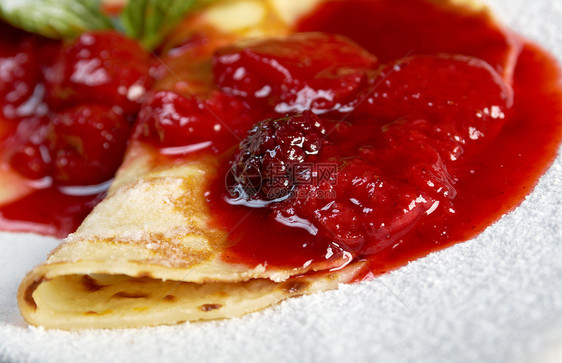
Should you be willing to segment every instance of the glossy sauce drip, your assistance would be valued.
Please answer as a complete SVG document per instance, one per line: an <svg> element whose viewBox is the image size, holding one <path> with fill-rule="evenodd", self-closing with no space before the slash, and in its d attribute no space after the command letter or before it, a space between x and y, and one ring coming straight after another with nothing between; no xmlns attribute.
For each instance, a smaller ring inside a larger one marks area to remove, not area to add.
<svg viewBox="0 0 562 363"><path fill-rule="evenodd" d="M83 220L93 208L98 203L104 198L105 192L91 194L87 193L82 196L73 195L65 193L53 187L33 191L29 195L10 204L0 207L0 230L22 232L30 232L62 238L66 237L69 233L74 232Z"/></svg>
<svg viewBox="0 0 562 363"><path fill-rule="evenodd" d="M455 53L479 57L487 61L501 74L508 78L513 73L514 105L500 134L491 142L468 157L448 165L449 171L456 179L455 187L457 195L453 202L454 210L426 216L388 247L368 255L362 255L359 249L350 249L356 259L366 258L370 263L372 273L380 274L434 251L474 237L504 214L519 205L555 158L562 134L562 95L560 71L554 59L536 46L526 42L520 49L517 39L497 28L486 13L477 14L448 9L427 2L410 0L397 3L393 1L361 1L331 2L324 4L300 23L298 30L332 32L346 35L377 56L382 64L412 54ZM223 255L225 260L254 266L264 262L269 266L286 268L320 264L344 257L346 248L337 242L312 235L307 221L288 227L272 219L270 211L227 204L223 199L225 194L223 177L228 171L228 164L219 173L219 178L211 183L209 200L213 217L213 226L229 230L232 245ZM505 59L519 55L515 69L504 69ZM353 125L353 113L349 119Z"/></svg>

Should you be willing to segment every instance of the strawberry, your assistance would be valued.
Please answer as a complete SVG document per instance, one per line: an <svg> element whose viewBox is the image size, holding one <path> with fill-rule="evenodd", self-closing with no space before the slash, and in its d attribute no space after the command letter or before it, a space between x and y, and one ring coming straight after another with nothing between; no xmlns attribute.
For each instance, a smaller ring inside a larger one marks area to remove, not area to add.
<svg viewBox="0 0 562 363"><path fill-rule="evenodd" d="M50 152L53 159L53 170L52 175L55 182L62 185L95 185L111 179L121 163L130 131L130 125L126 118L107 106L95 104L83 104L69 108L53 117L48 135Z"/></svg>
<svg viewBox="0 0 562 363"><path fill-rule="evenodd" d="M117 106L126 114L135 114L138 110L146 92L153 82L149 73L152 61L150 55L140 47L137 42L116 32L108 31L84 33L75 40L64 47L57 60L45 73L47 90L47 99L50 106L57 110L84 102L92 102L101 103L110 107Z"/></svg>
<svg viewBox="0 0 562 363"><path fill-rule="evenodd" d="M278 113L299 112L310 109L316 113L324 113L330 111L344 111L348 102L352 100L355 94L367 82L367 75L377 64L375 57L345 37L320 33L299 33L282 38L245 42L220 49L215 56L213 62L213 69L218 87L227 93L246 98L251 102L272 105Z"/></svg>
<svg viewBox="0 0 562 363"><path fill-rule="evenodd" d="M171 91L157 91L148 96L146 102L142 105L134 133L134 138L152 142L161 147L170 147L193 146L197 149L201 147L216 153L221 152L235 145L240 138L254 121L254 112L249 109L248 105L236 98L218 91L214 92L210 97L205 99L190 95L185 96Z"/></svg>
<svg viewBox="0 0 562 363"><path fill-rule="evenodd" d="M18 108L32 95L39 80L40 74L35 38L27 36L22 39L22 35L11 28L2 36L6 39L0 48L0 104L2 108L0 111L6 117L11 118L15 118L19 116Z"/></svg>
<svg viewBox="0 0 562 363"><path fill-rule="evenodd" d="M254 125L248 132L247 137L240 143L238 152L233 160L232 173L233 181L230 185L230 192L233 197L248 200L254 200L269 202L288 196L294 187L295 173L305 173L307 168L297 169L313 156L318 154L325 142L324 137L326 133L322 120L310 111L306 111L301 114L295 114L277 119L267 119Z"/></svg>
<svg viewBox="0 0 562 363"><path fill-rule="evenodd" d="M471 57L452 55L443 55L439 56L417 56L402 59L383 68L379 75L371 81L372 86L364 97L364 102L357 104L356 115L374 118L384 123L406 118L420 118L428 121L433 133L439 138L447 137L455 140L462 145L469 143L481 143L484 135L488 141L498 133L506 120L506 116L513 102L513 93L510 87L496 71L483 60Z"/></svg>
<svg viewBox="0 0 562 363"><path fill-rule="evenodd" d="M46 143L49 126L49 119L45 116L31 116L33 117L24 118L18 121L18 127L13 137L6 142L8 157L11 167L22 175L30 179L40 179L50 175L51 165L51 159L48 147Z"/></svg>

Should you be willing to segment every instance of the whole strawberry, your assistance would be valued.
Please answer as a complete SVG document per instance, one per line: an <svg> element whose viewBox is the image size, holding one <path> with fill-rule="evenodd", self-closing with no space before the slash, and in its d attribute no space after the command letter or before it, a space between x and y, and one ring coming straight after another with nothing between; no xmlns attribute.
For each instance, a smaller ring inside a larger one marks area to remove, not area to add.
<svg viewBox="0 0 562 363"><path fill-rule="evenodd" d="M105 31L85 33L64 48L55 64L45 73L47 90L47 100L50 106L57 110L83 102L96 102L112 107L118 107L126 114L133 114L137 112L146 92L150 87L152 82L150 74L151 59L148 53L141 48L138 43L116 32Z"/></svg>
<svg viewBox="0 0 562 363"><path fill-rule="evenodd" d="M267 119L254 125L249 131L247 137L240 143L239 150L234 159L230 176L229 189L230 193L234 198L261 204L279 200L289 196L295 185L295 179L310 177L310 170L305 163L313 161L312 157L318 154L324 144L326 131L322 120L309 110L304 112L276 119Z"/></svg>

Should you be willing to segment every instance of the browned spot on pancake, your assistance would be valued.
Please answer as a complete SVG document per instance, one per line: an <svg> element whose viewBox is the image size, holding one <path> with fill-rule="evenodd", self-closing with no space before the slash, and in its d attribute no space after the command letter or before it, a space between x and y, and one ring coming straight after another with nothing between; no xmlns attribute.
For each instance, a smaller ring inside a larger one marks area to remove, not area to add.
<svg viewBox="0 0 562 363"><path fill-rule="evenodd" d="M200 310L206 312L218 309L222 307L222 305L220 304L204 304L199 307Z"/></svg>
<svg viewBox="0 0 562 363"><path fill-rule="evenodd" d="M176 210L188 217L192 217L195 215L207 215L207 207L205 198L203 194L202 184L204 180L202 176L198 177L194 175L188 178L190 179L184 178L181 187L183 191L179 197L172 201L175 210Z"/></svg>
<svg viewBox="0 0 562 363"><path fill-rule="evenodd" d="M229 296L229 293L226 292L221 290L222 291L219 291L213 294L216 296L225 298Z"/></svg>
<svg viewBox="0 0 562 363"><path fill-rule="evenodd" d="M175 300L176 300L176 296L174 295L166 295L165 297L164 295L163 301L171 302Z"/></svg>
<svg viewBox="0 0 562 363"><path fill-rule="evenodd" d="M193 179L185 179L182 185L183 192L181 196L172 201L175 210L183 214L189 221L195 216L207 216L210 214L204 192L203 186L211 180L216 173L217 166L216 159L211 158L201 163L201 167L205 170L205 176L199 178L193 177ZM207 241L209 245L214 251L221 251L227 241L228 232L212 228L203 221L203 225L192 222L193 234L199 236L204 237Z"/></svg>
<svg viewBox="0 0 562 363"><path fill-rule="evenodd" d="M205 236L208 241L210 247L216 251L220 251L229 246L235 244L233 241L228 241L228 234L226 231L216 230L209 227L205 231Z"/></svg>
<svg viewBox="0 0 562 363"><path fill-rule="evenodd" d="M116 293L111 297L114 298L134 298L132 299L141 298L145 298L149 297L150 294L142 292L130 292L123 291Z"/></svg>
<svg viewBox="0 0 562 363"><path fill-rule="evenodd" d="M24 300L29 306L35 310L37 309L37 305L33 297L34 292L40 284L49 280L42 276L33 281L25 290L24 295Z"/></svg>
<svg viewBox="0 0 562 363"><path fill-rule="evenodd" d="M127 280L128 283L140 284L144 284L149 283L155 280L154 278L144 277L132 277Z"/></svg>
<svg viewBox="0 0 562 363"><path fill-rule="evenodd" d="M151 260L157 258L162 258L168 264L170 264L175 267L189 267L202 262L211 256L212 252L207 249L196 249L187 247L180 242L185 236L200 236L201 234L194 229L189 228L188 230L183 230L174 238L165 237L161 234L154 234L150 236L151 241L149 243L154 246L152 251L154 256Z"/></svg>
<svg viewBox="0 0 562 363"><path fill-rule="evenodd" d="M83 314L85 315L91 315L100 316L110 314L114 311L111 310L110 309L100 312L92 311L88 311Z"/></svg>
<svg viewBox="0 0 562 363"><path fill-rule="evenodd" d="M151 272L147 271L141 271L143 272L139 272L137 275L138 278L153 278L153 276ZM144 283L144 280L143 281Z"/></svg>
<svg viewBox="0 0 562 363"><path fill-rule="evenodd" d="M289 294L293 294L302 293L309 287L310 283L306 281L298 280L294 280L292 281L288 281L280 285L280 288Z"/></svg>
<svg viewBox="0 0 562 363"><path fill-rule="evenodd" d="M200 263L212 256L213 252L208 249L196 249L185 246L181 241L185 236L204 236L195 226L182 226L181 230L173 231L169 231L165 237L163 233L146 233L141 239L137 240L124 239L122 240L115 238L100 240L100 242L118 245L128 245L126 246L136 245L145 248L150 245L149 253L153 256L149 258L129 261L143 265L148 264L165 264L171 267L183 268L192 266Z"/></svg>
<svg viewBox="0 0 562 363"><path fill-rule="evenodd" d="M136 245L145 248L150 244L150 254L154 257L143 259L129 261L142 265L151 264L164 264L171 267L180 268L190 267L200 263L209 258L213 253L207 249L201 250L186 247L179 241L187 235L194 236L199 234L194 230L183 228L180 235L179 230L176 237L166 237L161 233L148 233L140 239L136 240L111 238L99 240L100 243L104 243L118 245L128 245L126 246ZM173 231L169 234L173 236Z"/></svg>
<svg viewBox="0 0 562 363"><path fill-rule="evenodd" d="M82 278L82 285L84 286L85 290L89 292L93 292L98 291L104 288L105 286L98 283L95 279L88 275L83 275Z"/></svg>

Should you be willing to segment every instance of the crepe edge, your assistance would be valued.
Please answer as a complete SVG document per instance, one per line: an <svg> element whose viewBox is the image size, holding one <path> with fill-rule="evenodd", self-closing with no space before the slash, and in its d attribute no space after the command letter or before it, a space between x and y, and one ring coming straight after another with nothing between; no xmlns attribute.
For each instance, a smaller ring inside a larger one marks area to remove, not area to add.
<svg viewBox="0 0 562 363"><path fill-rule="evenodd" d="M18 306L25 321L32 325L68 330L91 328L135 328L160 325L174 325L179 323L240 317L278 303L289 298L335 289L342 283L354 281L367 272L367 262L357 261L339 269L293 276L283 281L276 282L269 279L253 278L238 282L208 281L202 284L166 278L161 272L130 274L107 273L103 268L79 269L75 271L65 271L65 264L41 264L25 276L19 287L17 295Z"/></svg>

